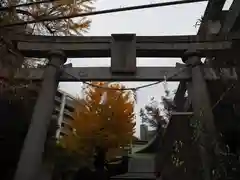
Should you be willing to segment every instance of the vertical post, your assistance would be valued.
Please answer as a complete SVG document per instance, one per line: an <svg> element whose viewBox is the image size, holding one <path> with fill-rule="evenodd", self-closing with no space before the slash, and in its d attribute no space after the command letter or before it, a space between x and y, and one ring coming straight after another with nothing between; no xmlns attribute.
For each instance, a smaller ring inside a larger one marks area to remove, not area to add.
<svg viewBox="0 0 240 180"><path fill-rule="evenodd" d="M174 97L174 103L176 107L176 110L180 112L184 111L185 110L184 108L185 98L186 88L187 90L186 86L186 82L184 81L180 81L178 88Z"/></svg>
<svg viewBox="0 0 240 180"><path fill-rule="evenodd" d="M183 80L182 79L179 84L173 100L176 110L176 111L181 112L185 111L186 110L184 105L186 100L185 95L187 88L187 82ZM176 63L176 67L184 68L185 66L185 64Z"/></svg>
<svg viewBox="0 0 240 180"><path fill-rule="evenodd" d="M25 140L20 158L15 175L15 180L34 180L37 176L41 167L42 163L42 155L44 151L44 146L46 138L48 128L51 118L54 106L55 95L58 87L60 72L60 67L65 63L66 59L65 54L61 51L53 51L49 53L49 62L45 70L41 90L33 111L32 120Z"/></svg>
<svg viewBox="0 0 240 180"><path fill-rule="evenodd" d="M214 123L214 117L212 111L210 100L208 95L207 86L200 66L201 62L197 51L193 50L194 51L187 51L183 60L186 64L192 66L192 102L194 114L194 118L200 122L200 127L199 146L200 154L202 162L204 180L212 180L212 172L214 164L213 160L214 156L214 150L216 143L216 131Z"/></svg>

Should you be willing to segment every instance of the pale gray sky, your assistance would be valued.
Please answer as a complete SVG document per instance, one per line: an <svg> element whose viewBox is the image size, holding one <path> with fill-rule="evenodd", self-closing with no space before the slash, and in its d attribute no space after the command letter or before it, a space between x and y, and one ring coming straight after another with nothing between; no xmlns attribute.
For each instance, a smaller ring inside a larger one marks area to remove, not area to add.
<svg viewBox="0 0 240 180"><path fill-rule="evenodd" d="M207 3L203 2L190 4L165 7L153 8L128 12L121 12L112 14L100 15L89 17L93 20L89 32L85 35L92 36L109 36L114 33L134 33L139 36L187 35L195 35L198 30L194 26L197 21L204 13ZM95 6L97 10L144 4L158 2L165 2L168 0L122 0L118 1L108 0L97 0ZM149 102L150 98L153 96L160 100L162 95L164 95L163 83L155 86L138 91L138 101L136 105L136 113L139 113L139 109ZM175 66L175 62L181 62L181 59L159 58L142 58L137 61L137 66ZM106 66L110 66L110 59L108 58L101 59L93 58L88 58L86 59L70 59L67 61L73 63L73 67L99 66L103 67ZM59 88L75 96L80 94L82 84L79 82L74 83L61 83ZM145 84L150 82L125 82L124 84L128 87L134 87ZM172 90L176 89L178 83L168 83L169 89ZM139 131L140 119L138 115L137 118L136 135L139 136ZM227 6L233 1L229 0Z"/></svg>

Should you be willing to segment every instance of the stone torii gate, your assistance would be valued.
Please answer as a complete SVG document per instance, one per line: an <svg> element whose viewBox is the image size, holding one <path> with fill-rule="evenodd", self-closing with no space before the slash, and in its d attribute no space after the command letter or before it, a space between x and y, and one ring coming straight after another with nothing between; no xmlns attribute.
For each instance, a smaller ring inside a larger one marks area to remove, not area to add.
<svg viewBox="0 0 240 180"><path fill-rule="evenodd" d="M216 81L220 80L222 75L213 69L201 66L200 59L202 57L212 58L217 56L217 61L226 61L225 59L233 59L238 55L240 38L239 32L240 0L234 0L229 11L221 10L226 0L209 0L199 31L197 36L136 36L133 34L118 34L107 37L59 37L37 36L12 36L12 41L16 43L17 49L26 57L49 58L48 66L43 69L21 69L15 74L15 78L19 80L30 80L42 82L42 87L32 117L32 121L23 148L15 176L15 180L32 180L36 178L40 169L48 125L51 117L54 106L54 99L59 81L156 81L164 80L166 76L176 74L167 81L181 81L174 99L178 111L184 111L184 95L187 88L191 105L192 103L195 118L198 118L203 124L208 135L207 137L201 136L201 144L206 145L207 141L214 140L216 133L206 85L206 81ZM73 68L66 68L62 66L68 58L80 58L82 57L111 57L111 67ZM183 58L184 64L180 67L136 67L136 57L178 57ZM204 176L204 180L211 180L211 158L205 155L212 147L204 146L208 149L201 148L200 152L203 166L205 171ZM229 72L227 79L234 81L237 79L235 69L226 69L225 67L224 71ZM9 72L1 69L0 77L8 77ZM182 66L190 66L181 72Z"/></svg>
<svg viewBox="0 0 240 180"><path fill-rule="evenodd" d="M204 124L209 136L201 138L201 143L206 144L206 138L214 139L216 136L212 113L205 81L213 81L221 79L221 75L210 68L201 67L201 57L214 57L218 55L223 55L234 56L238 53L233 42L239 42L240 37L234 34L218 36L211 35L207 36L203 39L198 36L135 36L135 34L114 34L109 37L57 37L35 36L14 36L12 41L16 41L16 45L20 52L26 57L42 57L50 59L48 65L43 69L21 69L15 74L15 78L21 80L30 79L34 81L42 81L42 86L32 117L32 121L25 141L14 180L32 180L36 178L42 162L42 155L48 127L54 106L54 99L59 81L88 81L92 80L109 81L155 81L164 80L166 76L174 74L168 81L192 81L192 94L194 114ZM188 68L183 70L179 67L136 67L136 57L181 57ZM75 68L62 68L67 59L74 57L111 57L111 67ZM202 163L205 169L205 179L210 179L211 175L211 160L204 157L208 150L201 148L202 159ZM233 73L228 76L228 80L237 80L236 74ZM8 71L2 71L1 76L8 76ZM235 72L233 69L225 69L230 71Z"/></svg>

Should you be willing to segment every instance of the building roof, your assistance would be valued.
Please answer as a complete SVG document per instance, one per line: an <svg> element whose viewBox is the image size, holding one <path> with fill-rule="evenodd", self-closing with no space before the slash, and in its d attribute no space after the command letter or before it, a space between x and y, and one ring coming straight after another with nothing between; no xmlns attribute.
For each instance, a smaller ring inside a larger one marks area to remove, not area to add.
<svg viewBox="0 0 240 180"><path fill-rule="evenodd" d="M140 154L134 154L130 156L128 167L128 172L124 174L118 175L110 178L113 179L129 179L133 180L142 179L147 180L156 179L155 174L155 155L153 154L148 154L144 153Z"/></svg>
<svg viewBox="0 0 240 180"><path fill-rule="evenodd" d="M67 92L60 89L56 90L59 92L60 92L60 93L65 95L73 99L77 99L78 98L74 96L69 93L67 93Z"/></svg>

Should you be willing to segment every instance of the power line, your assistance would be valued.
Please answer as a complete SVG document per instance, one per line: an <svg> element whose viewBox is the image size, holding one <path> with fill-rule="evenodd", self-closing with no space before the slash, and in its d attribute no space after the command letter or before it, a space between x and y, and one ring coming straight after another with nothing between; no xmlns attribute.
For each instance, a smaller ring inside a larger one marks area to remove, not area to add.
<svg viewBox="0 0 240 180"><path fill-rule="evenodd" d="M168 6L173 5L177 5L189 3L194 3L199 2L206 1L208 0L180 0L178 1L168 2L158 3L148 4L136 6L132 6L120 8L116 8L104 10L89 12L76 14L66 15L68 16L52 17L44 17L40 19L27 21L13 23L2 25L0 25L0 27L9 27L13 26L30 24L42 22L47 21L53 21L72 18L78 17L82 17L94 15L106 14L119 12L135 10L151 8L158 7Z"/></svg>
<svg viewBox="0 0 240 180"><path fill-rule="evenodd" d="M140 86L133 88L116 88L112 88L108 87L100 86L93 84L85 82L81 82L83 83L96 88L100 88L108 90L123 91L130 90L136 92L137 90L153 86L159 84L163 82L165 82L174 77L185 70L189 69L187 68L192 68L192 66L186 66L182 68L180 68L180 70L173 74L169 76L166 76L164 80L160 81L159 81L145 85ZM211 108L212 111L219 105L230 91L231 90L235 87L236 84L230 84L232 85L228 87L227 90L222 93L219 98L213 105ZM81 81L81 79L71 74L64 71L64 73L65 73L70 76L74 78L79 81ZM194 115L194 114L189 117L190 120Z"/></svg>
<svg viewBox="0 0 240 180"><path fill-rule="evenodd" d="M223 100L228 94L230 91L236 87L236 84L231 84L219 97L219 98L211 107L212 112ZM193 114L189 117L190 120L193 116L194 118L194 114Z"/></svg>
<svg viewBox="0 0 240 180"><path fill-rule="evenodd" d="M235 88L236 84L232 84L225 90L227 91L225 91L221 94L219 98L213 105L212 107L211 105L211 110L213 111L223 100L230 91L231 90ZM194 114L190 115L188 119L191 120L193 117L194 119L195 114L193 113ZM204 114L202 109L201 112L203 114Z"/></svg>
<svg viewBox="0 0 240 180"><path fill-rule="evenodd" d="M40 1L27 3L15 5L4 7L0 7L0 11L6 11L16 8L30 6L40 4L48 3L52 3L56 0L42 0L44 1Z"/></svg>
<svg viewBox="0 0 240 180"><path fill-rule="evenodd" d="M223 92L218 100L219 101L215 101L217 102L212 106L212 109L216 109L214 108L225 98L223 97L227 97L226 96L229 92L231 90L235 87L236 84L232 84L232 85L228 87L226 91Z"/></svg>

